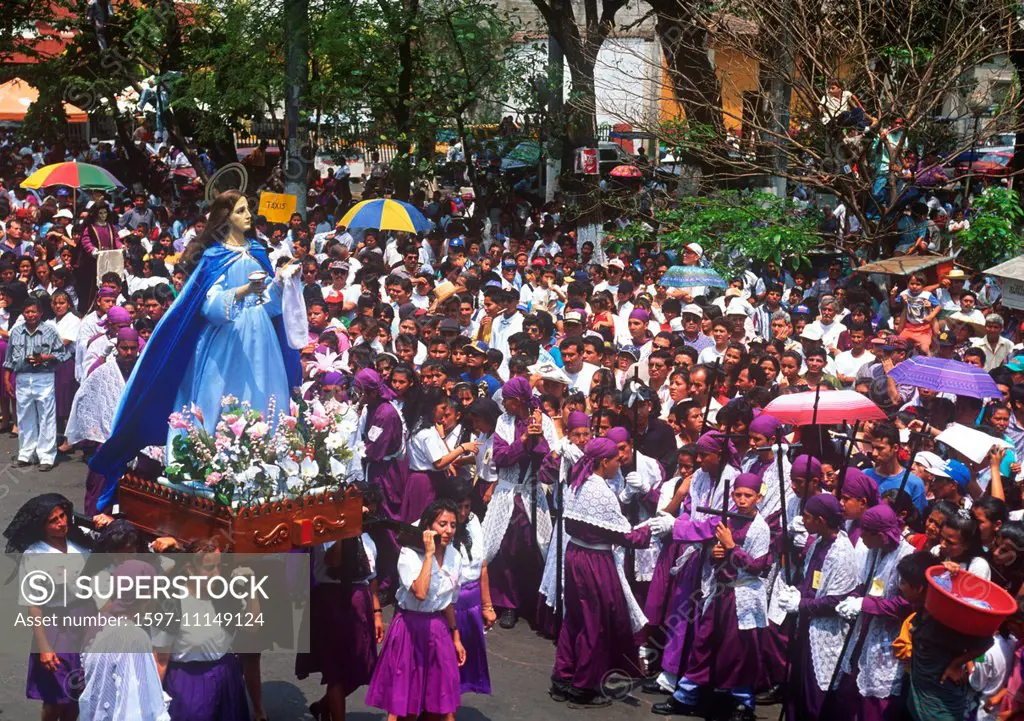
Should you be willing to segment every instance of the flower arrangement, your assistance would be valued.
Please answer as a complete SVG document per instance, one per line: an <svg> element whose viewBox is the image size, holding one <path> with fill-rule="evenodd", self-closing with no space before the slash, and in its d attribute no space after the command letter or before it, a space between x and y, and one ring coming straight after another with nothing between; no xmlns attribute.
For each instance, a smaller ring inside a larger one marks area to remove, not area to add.
<svg viewBox="0 0 1024 721"><path fill-rule="evenodd" d="M276 424L271 424L276 408L275 399L271 397L266 414L229 395L222 399L220 415L212 434L205 428L202 411L194 404L170 415L169 426L180 432L172 438L172 457L160 482L212 496L220 504L234 508L288 498L294 498L345 486L353 475L353 453L350 447L356 435L357 415L349 405L332 400L290 401L288 411L278 413Z"/></svg>

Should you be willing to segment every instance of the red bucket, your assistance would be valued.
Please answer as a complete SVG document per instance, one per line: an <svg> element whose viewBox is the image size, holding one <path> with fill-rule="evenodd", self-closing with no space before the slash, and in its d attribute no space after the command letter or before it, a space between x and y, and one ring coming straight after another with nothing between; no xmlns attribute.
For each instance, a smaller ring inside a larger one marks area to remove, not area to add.
<svg viewBox="0 0 1024 721"><path fill-rule="evenodd" d="M935 579L947 571L944 566L938 565L928 569L926 575L928 586L925 601L925 610L940 623L961 633L972 636L983 637L994 635L1003 621L1017 611L1017 603L1004 589L971 573L961 572L951 576L952 593L939 585ZM987 608L970 601L986 603Z"/></svg>

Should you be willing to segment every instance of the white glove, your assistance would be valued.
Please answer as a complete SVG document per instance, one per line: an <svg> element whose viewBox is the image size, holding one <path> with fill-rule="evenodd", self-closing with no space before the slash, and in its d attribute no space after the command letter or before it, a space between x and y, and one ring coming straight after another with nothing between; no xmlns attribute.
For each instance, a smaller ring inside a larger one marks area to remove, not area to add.
<svg viewBox="0 0 1024 721"><path fill-rule="evenodd" d="M807 533L802 516L798 515L791 520L789 527L789 532L795 548L805 548L807 540Z"/></svg>
<svg viewBox="0 0 1024 721"><path fill-rule="evenodd" d="M779 607L788 614L799 612L799 606L801 599L801 594L795 587L787 586L781 586L779 593Z"/></svg>
<svg viewBox="0 0 1024 721"><path fill-rule="evenodd" d="M861 611L863 602L863 598L857 597L851 597L842 600L837 604L836 609L837 614L846 620L851 621L857 618Z"/></svg>
<svg viewBox="0 0 1024 721"><path fill-rule="evenodd" d="M634 471L627 474L624 479L627 487L633 490L644 494L650 490L649 484L645 484L645 482L637 471Z"/></svg>
<svg viewBox="0 0 1024 721"><path fill-rule="evenodd" d="M668 514L660 514L640 524L642 526L647 525L651 530L652 535L660 535L671 531L675 522L675 518Z"/></svg>

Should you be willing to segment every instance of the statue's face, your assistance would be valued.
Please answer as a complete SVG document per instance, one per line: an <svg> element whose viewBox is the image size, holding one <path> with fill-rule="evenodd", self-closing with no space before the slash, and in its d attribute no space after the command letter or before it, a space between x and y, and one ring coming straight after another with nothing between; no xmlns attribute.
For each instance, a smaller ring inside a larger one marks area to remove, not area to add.
<svg viewBox="0 0 1024 721"><path fill-rule="evenodd" d="M252 225L252 218L248 204L247 199L243 197L238 200L229 217L229 222L232 228L236 231L244 233L250 229Z"/></svg>

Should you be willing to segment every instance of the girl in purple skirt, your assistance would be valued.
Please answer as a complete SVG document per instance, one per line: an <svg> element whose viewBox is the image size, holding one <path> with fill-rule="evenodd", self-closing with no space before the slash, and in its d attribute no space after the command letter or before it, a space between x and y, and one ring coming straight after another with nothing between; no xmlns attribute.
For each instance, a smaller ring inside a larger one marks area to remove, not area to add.
<svg viewBox="0 0 1024 721"><path fill-rule="evenodd" d="M169 649L157 653L157 663L162 672L164 689L171 699L168 711L172 721L249 721L250 717L241 666L234 654L228 651L232 644L232 630L221 625L182 625L176 629L162 629L155 634L153 641L155 647ZM215 576L221 572L221 552L211 540L201 540L189 545L185 573L190 576ZM192 618L211 619L228 610L221 603L193 595L190 583L190 595L180 600L180 614ZM252 601L247 609L231 606L230 612L244 611L259 614L258 602Z"/></svg>
<svg viewBox="0 0 1024 721"><path fill-rule="evenodd" d="M467 660L456 623L455 608L461 571L461 556L451 545L457 528L457 507L451 500L439 499L427 507L419 525L423 530L423 551L405 547L400 551L398 566L399 585L396 594L396 613L387 633L366 697L366 704L386 710L389 720L426 718L453 720L460 703L459 667Z"/></svg>
<svg viewBox="0 0 1024 721"><path fill-rule="evenodd" d="M77 526L71 524L73 509L71 502L60 494L43 494L30 500L19 509L3 535L8 539L6 553L23 553L20 575L31 572L34 567L44 570L54 568L44 562L36 564L34 559L43 554L64 554L67 560L61 560L68 573L68 583L72 583L82 570L88 555L87 541ZM26 690L27 698L42 701L42 721L70 721L78 717L77 691L81 690L76 680L81 674L80 654L66 651L81 641L55 626L35 626L33 630L35 647L39 651L29 656ZM42 607L29 605L28 614L37 618L59 612L63 595L58 589L51 602Z"/></svg>
<svg viewBox="0 0 1024 721"><path fill-rule="evenodd" d="M483 558L483 539L481 523L472 510L474 491L467 483L459 483L451 488L450 496L458 506L457 528L453 543L462 557L462 569L460 577L460 590L455 610L460 639L466 650L466 663L460 667L460 684L462 693L491 694L491 687L486 652L485 629L492 627L496 620L496 614L491 600L486 563Z"/></svg>
<svg viewBox="0 0 1024 721"><path fill-rule="evenodd" d="M309 706L313 718L344 721L346 712L346 697L358 688L369 683L377 661L377 645L384 639L384 629L376 579L376 547L368 534L364 533L361 537L323 544L314 548L312 555L312 576L313 586L308 611L308 624L310 628L310 652L296 658L296 675L300 680L317 671L321 672L321 683L327 687L325 697Z"/></svg>

